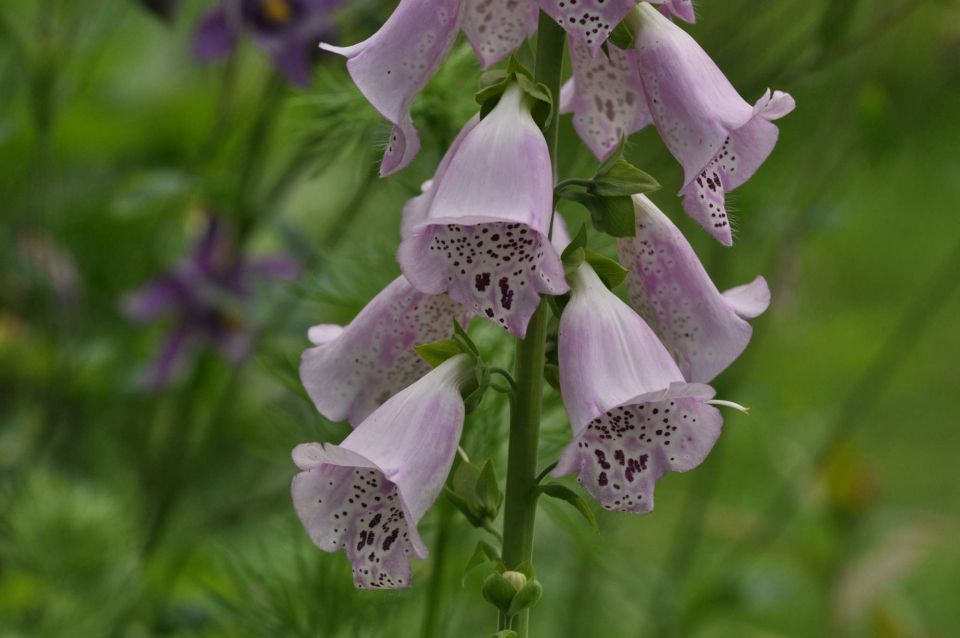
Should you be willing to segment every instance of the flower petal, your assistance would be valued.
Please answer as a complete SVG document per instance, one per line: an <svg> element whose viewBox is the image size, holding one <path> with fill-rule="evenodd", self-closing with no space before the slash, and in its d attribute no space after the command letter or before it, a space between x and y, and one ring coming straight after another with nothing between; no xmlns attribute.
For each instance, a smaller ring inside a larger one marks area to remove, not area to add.
<svg viewBox="0 0 960 638"><path fill-rule="evenodd" d="M745 349L752 335L752 328L743 318L761 314L769 301L769 291L762 277L747 286L731 291L732 300L718 291L690 245L676 226L645 195L635 195L636 233L634 237L618 239L618 253L628 271L627 284L630 303L651 326L678 363L685 379L696 382L708 382L732 363ZM761 300L765 291L766 301Z"/></svg>
<svg viewBox="0 0 960 638"><path fill-rule="evenodd" d="M464 354L447 361L395 396L369 416L339 445L304 444L294 450L293 458L302 471L293 479L292 496L297 514L315 544L321 549L331 552L343 548L353 564L355 586L366 588L396 588L408 586L410 581L409 555L426 558L427 552L417 530L417 523L439 494L449 471L462 430L465 409L459 387L472 373L472 365Z"/></svg>
<svg viewBox="0 0 960 638"><path fill-rule="evenodd" d="M624 51L614 46L609 46L606 53L591 54L586 46L570 38L570 48L574 78L566 96L561 91L561 109L574 111L573 125L581 138L599 159L604 160L620 145L620 140L643 128L652 122L644 97L637 64L637 50Z"/></svg>
<svg viewBox="0 0 960 638"><path fill-rule="evenodd" d="M305 388L319 411L327 418L334 421L348 419L354 427L391 396L428 372L431 367L414 352L414 347L453 336L452 322L454 318L463 321L465 310L445 295L432 296L418 291L402 276L396 279L372 300L348 326L337 332L335 326L318 326L310 330L310 337L317 345L303 353L300 371Z"/></svg>
<svg viewBox="0 0 960 638"><path fill-rule="evenodd" d="M596 54L611 32L636 4L636 0L539 0L539 7L561 25L572 38L587 45L592 54Z"/></svg>
<svg viewBox="0 0 960 638"><path fill-rule="evenodd" d="M397 254L402 271L417 289L432 294L447 292L455 300L507 328L513 335L522 336L542 294L561 294L567 290L560 258L547 239L552 211L552 170L545 140L523 103L522 92L515 85L506 91L493 111L481 121L468 123L469 130L455 141L425 193L408 204L402 229L403 240Z"/></svg>
<svg viewBox="0 0 960 638"><path fill-rule="evenodd" d="M500 61L521 45L525 39L531 36L537 29L538 9L536 4L527 0L465 0L462 29L484 68Z"/></svg>
<svg viewBox="0 0 960 638"><path fill-rule="evenodd" d="M387 151L381 169L381 175L386 176L407 166L419 150L419 139L409 114L410 105L415 97L438 69L455 38L460 25L460 0L401 0L400 4L382 28L365 41L349 47L337 47L321 43L321 48L348 57L348 71L359 89L377 110L394 125Z"/></svg>
<svg viewBox="0 0 960 638"><path fill-rule="evenodd" d="M580 484L607 510L646 513L654 508L654 485L667 471L682 472L692 469L704 461L718 438L722 427L722 418L718 410L704 402L713 392L705 393L695 384L677 383L664 392L639 397L609 410L590 423L583 433L566 449L555 471L558 476L576 470Z"/></svg>
<svg viewBox="0 0 960 638"><path fill-rule="evenodd" d="M579 481L606 509L643 513L652 510L654 484L666 471L688 471L703 460L717 438L722 422L718 411L703 402L713 397L713 389L706 385L685 383L676 363L643 320L604 286L590 266L584 264L572 275L571 298L561 317L558 337L561 391L574 434L552 475L558 476L577 471Z"/></svg>
<svg viewBox="0 0 960 638"><path fill-rule="evenodd" d="M194 36L193 47L193 52L196 58L204 62L218 60L226 57L235 49L238 38L238 27L231 18L224 7L219 7L209 11L201 19Z"/></svg>

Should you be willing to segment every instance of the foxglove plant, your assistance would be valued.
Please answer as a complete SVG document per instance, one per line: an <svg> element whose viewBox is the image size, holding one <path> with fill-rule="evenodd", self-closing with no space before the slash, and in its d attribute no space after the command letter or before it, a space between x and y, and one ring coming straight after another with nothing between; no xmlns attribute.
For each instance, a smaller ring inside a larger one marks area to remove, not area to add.
<svg viewBox="0 0 960 638"><path fill-rule="evenodd" d="M484 67L496 64L536 32L536 65L532 74L515 59L483 76L477 98L481 111L464 125L430 179L404 207L397 259L403 272L346 327L319 325L309 331L315 346L304 353L301 377L319 411L332 420L348 419L355 427L340 446L311 444L296 449L293 457L302 471L292 483L295 508L314 543L326 551L347 550L358 587L404 587L410 584L408 557L427 555L415 526L441 490L452 463L466 416L490 388L510 395L510 426L505 495L501 494L491 462L476 467L463 454L446 492L471 524L489 531L503 507L501 547L479 545L477 556L491 558L496 566L484 583L482 595L499 609L498 636L528 636L529 609L542 590L531 564L537 497L561 498L589 513L581 495L545 477L573 474L604 509L642 514L652 511L655 484L668 472L688 471L704 461L722 431L719 406L741 407L718 399L707 383L739 357L752 335L746 319L760 315L770 302L765 279L720 293L678 228L642 194L658 187L654 179L623 159L623 140L650 123L685 169L684 208L724 244L731 241L722 195L745 181L772 150L778 131L771 122L794 107L787 93L768 93L754 108L744 102L700 47L669 18L694 21L690 0L643 2L612 0L402 0L386 24L370 38L349 48L322 46L347 58L347 68L361 92L394 126L380 173L385 176L408 165L420 146L409 110L462 29ZM553 467L538 468L541 397L545 376L557 382L573 431L571 441ZM557 179L558 118L553 109L573 113L574 128L601 163L592 178ZM493 322L517 338L514 372L488 366L465 330L471 314ZM623 265L588 250L585 227L571 240L554 207L563 198L586 206L595 230L615 236ZM560 94L564 43L569 42L574 76ZM633 34L634 46L622 49L606 38L618 26ZM630 307L611 290L626 279ZM557 349L547 353L548 335L555 327Z"/></svg>
<svg viewBox="0 0 960 638"><path fill-rule="evenodd" d="M222 59L230 55L236 47L241 36L247 34L272 60L274 65L291 83L301 86L308 86L317 41L330 37L334 30L332 12L343 4L343 0L223 0L221 4L205 14L198 24L193 45L195 57L204 62Z"/></svg>

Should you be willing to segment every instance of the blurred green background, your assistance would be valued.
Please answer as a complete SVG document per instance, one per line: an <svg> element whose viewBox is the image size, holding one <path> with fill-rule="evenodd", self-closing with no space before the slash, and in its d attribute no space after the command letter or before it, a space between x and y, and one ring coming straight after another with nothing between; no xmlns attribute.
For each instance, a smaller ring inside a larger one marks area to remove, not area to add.
<svg viewBox="0 0 960 638"><path fill-rule="evenodd" d="M189 54L192 29L208 2L188 1L173 21L162 22L132 0L5 0L0 6L0 489L0 636L484 636L494 632L494 614L478 595L484 568L462 575L480 533L443 501L419 525L433 557L414 566L414 588L399 592L353 591L346 557L313 548L289 505L290 449L299 442L341 439L347 427L321 419L300 389L295 370L309 324L348 321L394 275L401 206L430 175L446 145L470 114L478 67L462 41L413 108L425 146L412 167L382 182L374 174L389 128L353 88L338 57L322 57L312 88L301 91L279 85L260 52L247 42L230 62L200 67ZM633 136L627 154L665 186L653 198L687 233L721 289L766 275L774 297L747 353L716 382L720 395L752 407L751 416L727 412L724 436L708 460L694 472L667 476L658 486L656 511L644 517L598 512L598 534L563 505L542 504L535 553L545 593L531 620L536 636L960 636L960 521L958 356L960 352L960 5L916 0L702 0L692 32L750 102L768 86L793 93L799 108L780 122L780 143L759 173L729 198L738 234L735 248L725 250L686 219L675 196L682 174L652 129ZM292 254L306 266L299 283L262 288L242 320L257 330L255 353L239 367L202 352L163 393L140 384L166 326L134 326L120 315L121 297L171 266L196 238L206 209L252 223L246 246L253 254ZM504 463L506 422L503 397L491 395L468 421L465 445L472 457ZM342 44L372 34L395 4L360 0L340 15ZM542 459L552 460L569 437L558 395L548 388ZM588 175L596 163L562 121L561 177ZM477 320L471 329L493 358L509 364L510 340ZM563 209L571 225L583 219L581 211Z"/></svg>

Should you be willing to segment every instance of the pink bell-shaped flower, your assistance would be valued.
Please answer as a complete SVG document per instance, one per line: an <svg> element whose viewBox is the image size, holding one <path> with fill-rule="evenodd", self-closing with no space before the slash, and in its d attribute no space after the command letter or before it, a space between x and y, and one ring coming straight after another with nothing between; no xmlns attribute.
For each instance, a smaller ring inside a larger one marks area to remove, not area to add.
<svg viewBox="0 0 960 638"><path fill-rule="evenodd" d="M715 394L709 385L686 383L678 367L652 330L632 309L609 291L589 265L584 263L571 277L571 297L561 316L558 339L560 384L564 402L573 430L573 437L552 474L558 477L576 471L580 484L608 510L647 513L653 509L655 483L668 471L682 472L694 468L704 460L721 433L722 419L718 410L706 402Z"/></svg>
<svg viewBox="0 0 960 638"><path fill-rule="evenodd" d="M760 275L751 283L720 293L680 230L645 195L634 195L633 199L636 217L636 236L618 239L618 253L628 270L627 283L630 302L651 326L674 357L687 381L709 382L734 361L745 349L752 335L752 327L744 320L761 315L769 305L770 291L764 278Z"/></svg>
<svg viewBox="0 0 960 638"><path fill-rule="evenodd" d="M693 38L650 5L642 1L630 16L636 35L640 76L652 119L666 145L684 168L684 185L680 192L687 213L725 245L732 245L732 233L725 206L725 193L739 186L749 179L771 152L778 137L778 129L772 122L793 110L795 103L789 93L767 91L753 107L743 100L719 68Z"/></svg>
<svg viewBox="0 0 960 638"><path fill-rule="evenodd" d="M483 120L472 119L451 146L432 181L426 184L424 194L410 201L405 209L398 258L403 273L417 289L429 294L446 294L472 311L502 325L515 336L522 337L542 294L559 295L568 290L559 256L547 237L553 208L553 176L547 142L531 116L525 93L515 84L505 91L496 107Z"/></svg>
<svg viewBox="0 0 960 638"><path fill-rule="evenodd" d="M359 588L403 588L410 584L410 555L426 559L428 552L417 530L417 524L441 492L455 454L463 427L465 410L460 387L473 377L473 364L466 355L458 355L448 360L390 399L371 414L339 445L311 443L298 446L293 452L293 460L302 471L293 478L292 497L297 514L312 540L319 548L329 552L344 550L353 565L354 583Z"/></svg>
<svg viewBox="0 0 960 638"><path fill-rule="evenodd" d="M454 318L463 322L468 315L461 306L445 295L427 295L413 288L401 275L379 293L347 327L326 324L312 327L308 336L315 346L303 352L300 373L304 386L320 413L332 421L348 420L354 427L391 396L428 372L431 367L415 353L414 347L451 337L453 332L452 322Z"/></svg>

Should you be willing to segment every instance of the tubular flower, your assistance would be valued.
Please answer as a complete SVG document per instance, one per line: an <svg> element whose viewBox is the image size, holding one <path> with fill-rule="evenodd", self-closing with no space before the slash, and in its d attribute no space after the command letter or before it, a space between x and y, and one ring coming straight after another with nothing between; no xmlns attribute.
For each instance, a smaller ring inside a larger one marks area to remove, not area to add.
<svg viewBox="0 0 960 638"><path fill-rule="evenodd" d="M562 294L568 290L560 258L548 239L553 200L553 179L549 153L542 134L532 118L520 87L513 85L505 91L496 107L482 120L471 119L451 147L424 193L405 207L398 258L403 273L417 289L429 294L448 293L455 301L501 325L517 337L524 336L529 319L538 306L540 294Z"/></svg>
<svg viewBox="0 0 960 638"><path fill-rule="evenodd" d="M167 273L127 296L123 301L122 311L131 320L138 323L148 323L172 316L174 323L154 363L150 376L150 384L158 388L164 386L190 351L203 341L212 346L227 360L237 363L249 354L254 329L242 318L243 306L249 300L255 283L277 278L291 280L297 276L298 266L286 258L272 257L248 260L235 255L235 248L217 216L210 215L203 235L187 257Z"/></svg>
<svg viewBox="0 0 960 638"><path fill-rule="evenodd" d="M574 76L561 90L560 113L574 112L573 123L576 131L593 153L601 160L605 159L619 146L621 139L626 137L653 122L645 101L638 68L638 52L634 50L623 50L613 45L595 55L591 55L587 47L570 39L570 51Z"/></svg>
<svg viewBox="0 0 960 638"><path fill-rule="evenodd" d="M463 426L465 409L459 388L473 377L473 364L466 355L456 355L390 399L370 415L339 445L310 443L298 446L293 452L293 459L302 471L293 478L292 497L297 514L313 542L328 553L343 548L352 563L355 586L363 588L399 588L408 586L410 581L409 555L426 559L428 552L417 531L417 523L440 493L454 457Z"/></svg>
<svg viewBox="0 0 960 638"><path fill-rule="evenodd" d="M395 11L379 31L363 42L347 47L338 47L323 43L321 48L346 57L348 70L358 88L370 102L393 126L381 166L381 176L387 176L406 167L419 151L419 136L410 116L410 107L415 97L437 71L461 27L482 65L486 67L502 60L536 30L539 8L549 14L568 32L574 41L583 43L595 55L612 29L627 15L636 0L457 0L401 0Z"/></svg>
<svg viewBox="0 0 960 638"><path fill-rule="evenodd" d="M687 213L725 245L732 245L732 234L725 207L725 193L744 183L757 169L772 151L778 136L778 128L771 122L793 111L795 104L789 93L767 91L755 105L751 106L743 100L721 71L694 39L647 3L640 3L630 17L635 28L641 80L652 118L666 145L684 168L684 185L680 192Z"/></svg>
<svg viewBox="0 0 960 638"><path fill-rule="evenodd" d="M769 305L770 291L764 278L760 275L751 283L720 293L709 277L690 245L676 226L645 195L634 195L633 199L636 216L636 236L618 239L618 253L628 270L627 283L630 302L651 326L674 357L687 381L709 382L734 361L745 349L752 335L752 327L744 320L761 315Z"/></svg>
<svg viewBox="0 0 960 638"><path fill-rule="evenodd" d="M339 421L347 419L354 427L391 396L428 372L431 367L416 354L413 347L452 337L452 321L455 317L463 323L466 315L462 307L445 295L431 296L418 291L401 275L376 296L347 327L322 325L312 327L308 336L316 346L303 352L300 371L303 384L320 413L330 420Z"/></svg>
<svg viewBox="0 0 960 638"><path fill-rule="evenodd" d="M316 42L331 35L333 28L331 12L342 4L342 0L225 0L202 17L194 39L194 54L202 61L221 59L233 51L241 33L248 32L256 42L272 59L277 69L292 83L302 86L309 85L312 60Z"/></svg>
<svg viewBox="0 0 960 638"><path fill-rule="evenodd" d="M460 19L459 0L401 0L400 4L382 28L365 41L348 47L337 47L321 43L321 48L344 56L348 59L347 68L357 87L376 109L394 125L381 166L381 177L391 174L407 166L420 149L419 136L410 116L410 106L416 96L438 69L454 40L459 28Z"/></svg>
<svg viewBox="0 0 960 638"><path fill-rule="evenodd" d="M668 471L684 472L698 466L706 457L720 434L723 421L717 409L706 403L715 394L708 385L686 383L677 365L644 320L605 287L591 267L584 264L574 273L571 283L571 298L562 315L558 334L561 390L574 435L553 473L557 477L575 471L582 486L608 510L648 513L654 507L654 484Z"/></svg>

